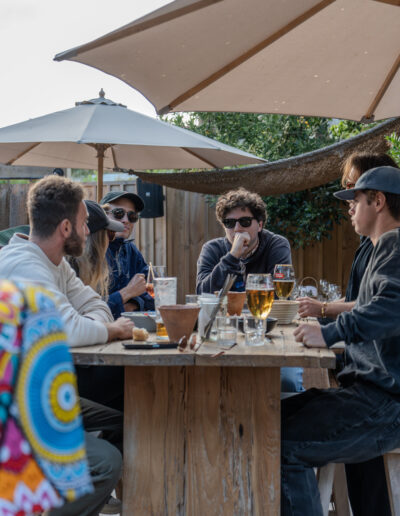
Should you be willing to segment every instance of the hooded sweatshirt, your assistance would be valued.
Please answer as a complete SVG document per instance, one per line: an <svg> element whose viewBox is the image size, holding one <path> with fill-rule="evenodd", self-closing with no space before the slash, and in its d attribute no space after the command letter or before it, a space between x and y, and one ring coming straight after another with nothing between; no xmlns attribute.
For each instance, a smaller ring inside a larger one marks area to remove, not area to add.
<svg viewBox="0 0 400 516"><path fill-rule="evenodd" d="M8 245L0 250L0 278L15 280L23 280L46 288L53 296L64 324L70 346L81 346L108 342L108 332L105 323L114 321L112 315L107 305L91 287L85 286L64 258L61 261L59 265L53 264L38 245L15 233Z"/></svg>
<svg viewBox="0 0 400 516"><path fill-rule="evenodd" d="M254 254L243 260L237 258L230 254L231 244L226 237L214 239L204 244L197 262L197 284L196 289L198 294L205 293L211 293L222 288L227 274L236 274L237 278L231 290L236 291L245 291L245 277L251 273L273 273L276 264L291 264L291 253L289 241L284 237L263 229L259 234L259 244Z"/></svg>
<svg viewBox="0 0 400 516"><path fill-rule="evenodd" d="M328 347L341 340L346 341L346 365L338 377L342 385L348 385L357 381L363 381L372 383L389 392L400 394L400 227L382 234L375 246L368 265L361 282L359 293L355 306L351 312L344 312L337 317L336 321L321 328L324 339Z"/></svg>

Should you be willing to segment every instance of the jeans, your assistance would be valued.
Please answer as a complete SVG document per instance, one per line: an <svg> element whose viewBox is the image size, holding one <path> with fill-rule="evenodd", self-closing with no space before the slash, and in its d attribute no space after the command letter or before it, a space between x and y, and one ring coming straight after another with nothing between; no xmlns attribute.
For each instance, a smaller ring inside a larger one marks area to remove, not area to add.
<svg viewBox="0 0 400 516"><path fill-rule="evenodd" d="M281 391L290 393L298 392L302 392L305 390L303 386L303 368L299 367L281 367Z"/></svg>
<svg viewBox="0 0 400 516"><path fill-rule="evenodd" d="M400 395L393 395L371 384L357 382L350 386L338 389L310 389L302 393L282 400L282 471L281 514L285 516L322 516L322 510L317 483L313 467L319 467L331 462L346 463L359 463L384 454L400 445Z"/></svg>

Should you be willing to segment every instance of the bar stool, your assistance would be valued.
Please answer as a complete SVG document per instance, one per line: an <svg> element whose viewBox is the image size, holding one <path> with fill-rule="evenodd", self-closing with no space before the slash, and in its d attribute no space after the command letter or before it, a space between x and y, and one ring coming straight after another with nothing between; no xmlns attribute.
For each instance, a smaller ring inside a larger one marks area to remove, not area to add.
<svg viewBox="0 0 400 516"><path fill-rule="evenodd" d="M386 479L391 509L393 516L400 516L400 448L397 448L384 455L384 463L385 467Z"/></svg>

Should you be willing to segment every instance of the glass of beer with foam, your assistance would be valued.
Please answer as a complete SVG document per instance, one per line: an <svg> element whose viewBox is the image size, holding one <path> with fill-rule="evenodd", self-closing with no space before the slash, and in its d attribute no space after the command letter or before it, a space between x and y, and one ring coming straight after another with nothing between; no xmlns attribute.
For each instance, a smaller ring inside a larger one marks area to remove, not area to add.
<svg viewBox="0 0 400 516"><path fill-rule="evenodd" d="M267 318L271 310L274 299L274 286L271 274L248 274L246 281L246 290L247 304L249 309L252 314L259 322L260 328L263 324L263 321Z"/></svg>

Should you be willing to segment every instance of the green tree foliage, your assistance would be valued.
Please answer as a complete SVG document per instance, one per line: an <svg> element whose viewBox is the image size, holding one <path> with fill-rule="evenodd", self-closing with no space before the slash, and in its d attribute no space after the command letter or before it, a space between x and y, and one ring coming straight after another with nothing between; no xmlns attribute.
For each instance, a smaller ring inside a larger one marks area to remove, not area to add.
<svg viewBox="0 0 400 516"><path fill-rule="evenodd" d="M344 127L338 129L336 133L331 128L332 122L328 119L313 117L301 117L277 115L236 113L197 113L168 115L168 120L175 124L265 158L270 162L298 155L324 147L340 140L344 133ZM310 190L264 198L269 216L267 225L270 230L285 235L295 247L310 245L325 238L330 238L334 223L339 223L345 216L340 203L331 193L341 187L338 181ZM210 202L215 202L215 198L209 196Z"/></svg>

